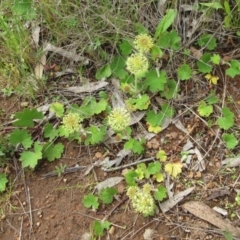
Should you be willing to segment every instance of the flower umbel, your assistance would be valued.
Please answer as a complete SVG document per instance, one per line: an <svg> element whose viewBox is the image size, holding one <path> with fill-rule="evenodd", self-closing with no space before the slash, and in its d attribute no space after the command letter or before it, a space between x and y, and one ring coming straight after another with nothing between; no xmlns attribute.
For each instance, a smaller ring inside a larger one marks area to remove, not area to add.
<svg viewBox="0 0 240 240"><path fill-rule="evenodd" d="M74 133L72 132L79 131L81 129L81 125L80 123L82 120L79 114L75 113L69 113L63 117L63 121L62 121L64 128L70 133Z"/></svg>
<svg viewBox="0 0 240 240"><path fill-rule="evenodd" d="M124 130L128 125L129 127L130 121L130 113L124 108L116 108L114 109L113 109L108 117L108 123L111 128L115 131L120 131Z"/></svg>
<svg viewBox="0 0 240 240"><path fill-rule="evenodd" d="M148 60L142 53L136 53L127 58L126 62L127 70L131 73L135 75L136 77L140 77L144 76L144 75L148 70L149 65Z"/></svg>
<svg viewBox="0 0 240 240"><path fill-rule="evenodd" d="M145 217L154 215L155 210L156 206L153 198L150 192L151 190L150 188L151 186L147 184L143 188L143 189L138 188L140 187L133 186L129 187L127 193L127 194L131 200L132 204L133 207L135 211L141 213Z"/></svg>
<svg viewBox="0 0 240 240"><path fill-rule="evenodd" d="M154 44L153 43L153 39L149 36L146 34L141 34L139 35L135 38L134 45L136 49L140 52L145 53L149 52L151 48L152 48Z"/></svg>

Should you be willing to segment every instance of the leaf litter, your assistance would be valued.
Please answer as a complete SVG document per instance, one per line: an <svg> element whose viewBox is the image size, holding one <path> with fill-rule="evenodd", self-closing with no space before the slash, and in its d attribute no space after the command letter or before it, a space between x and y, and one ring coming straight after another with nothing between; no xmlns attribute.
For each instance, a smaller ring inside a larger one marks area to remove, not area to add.
<svg viewBox="0 0 240 240"><path fill-rule="evenodd" d="M202 219L219 228L222 232L226 230L234 234L235 237L240 237L240 231L239 229L235 227L225 219L224 219L215 211L207 205L202 202L194 201L189 201L191 202L187 202L181 206L186 210L197 217Z"/></svg>

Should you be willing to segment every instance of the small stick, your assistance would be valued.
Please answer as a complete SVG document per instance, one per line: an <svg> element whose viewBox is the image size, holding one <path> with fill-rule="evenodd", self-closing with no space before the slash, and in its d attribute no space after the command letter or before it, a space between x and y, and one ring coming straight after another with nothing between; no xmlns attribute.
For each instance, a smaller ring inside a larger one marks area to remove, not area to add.
<svg viewBox="0 0 240 240"><path fill-rule="evenodd" d="M94 220L103 221L101 219L90 216L79 212L77 212L75 213L89 218L90 218ZM110 224L114 226L122 229L127 229L125 227L121 226L118 225L110 222Z"/></svg>
<svg viewBox="0 0 240 240"><path fill-rule="evenodd" d="M109 172L110 172L126 168L132 166L136 165L140 163L147 162L155 159L152 157L144 159L138 161L132 162L134 163L127 164L117 167L108 169L104 168L103 169L104 171Z"/></svg>
<svg viewBox="0 0 240 240"><path fill-rule="evenodd" d="M19 240L21 240L22 236L22 232L23 220L23 216L21 219L21 224L19 234Z"/></svg>
<svg viewBox="0 0 240 240"><path fill-rule="evenodd" d="M135 232L132 236L131 234L131 238L133 238L133 236L134 236L144 228L145 228L149 225L155 221L156 221L154 218L153 220L146 224ZM132 233L128 233L128 234L124 236L121 240L127 239L125 238L127 237Z"/></svg>
<svg viewBox="0 0 240 240"><path fill-rule="evenodd" d="M5 214L10 216L13 215L26 215L30 212L28 211L20 213L7 213ZM42 209L50 207L52 205L47 205L47 206L40 208L32 210L32 212L38 211ZM20 201L18 198L19 202L20 202Z"/></svg>
<svg viewBox="0 0 240 240"><path fill-rule="evenodd" d="M27 188L28 198L29 208L30 222L30 229L33 230L32 227L33 226L32 217L31 203L30 196L30 191L28 185Z"/></svg>
<svg viewBox="0 0 240 240"><path fill-rule="evenodd" d="M98 182L97 174L96 173L94 167L92 167L91 171L92 171L94 177L96 182ZM90 158L89 157L92 166L95 166L94 165L92 161L92 157L91 152L89 147L86 149L88 149L88 153Z"/></svg>
<svg viewBox="0 0 240 240"><path fill-rule="evenodd" d="M73 167L65 168L63 174L73 173L75 172L84 170L86 167L84 166L77 166ZM49 172L45 174L42 174L43 178L51 177L59 175L58 174L58 173L53 171L51 172Z"/></svg>
<svg viewBox="0 0 240 240"><path fill-rule="evenodd" d="M236 183L237 184L240 177L240 174L239 174L232 187L233 188L235 188Z"/></svg>
<svg viewBox="0 0 240 240"><path fill-rule="evenodd" d="M7 222L12 229L20 235L20 232L12 225L11 224L7 218L6 220Z"/></svg>
<svg viewBox="0 0 240 240"><path fill-rule="evenodd" d="M128 199L127 195L125 198L123 198L120 202L119 201L117 205L113 207L111 211L104 217L103 221L107 220L109 216L111 216L114 211Z"/></svg>

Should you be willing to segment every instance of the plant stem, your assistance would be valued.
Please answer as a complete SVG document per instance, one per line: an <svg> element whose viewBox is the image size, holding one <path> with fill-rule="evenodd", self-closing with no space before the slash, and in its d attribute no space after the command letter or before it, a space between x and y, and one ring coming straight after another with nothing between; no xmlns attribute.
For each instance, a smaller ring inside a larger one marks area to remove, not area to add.
<svg viewBox="0 0 240 240"><path fill-rule="evenodd" d="M135 94L138 94L138 79L135 75Z"/></svg>

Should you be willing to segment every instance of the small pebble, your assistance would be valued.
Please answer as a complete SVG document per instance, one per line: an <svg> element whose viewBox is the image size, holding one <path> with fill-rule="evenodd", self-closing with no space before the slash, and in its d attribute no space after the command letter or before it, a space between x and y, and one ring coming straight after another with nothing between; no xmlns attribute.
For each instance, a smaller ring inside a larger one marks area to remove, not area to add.
<svg viewBox="0 0 240 240"><path fill-rule="evenodd" d="M109 234L112 235L113 235L115 231L115 227L114 226L111 226L110 230L109 228Z"/></svg>
<svg viewBox="0 0 240 240"><path fill-rule="evenodd" d="M195 177L196 178L201 178L202 175L201 172L197 171L199 172L196 172Z"/></svg>
<svg viewBox="0 0 240 240"><path fill-rule="evenodd" d="M42 211L38 211L37 213L37 217L38 216L42 214Z"/></svg>
<svg viewBox="0 0 240 240"><path fill-rule="evenodd" d="M26 107L30 104L27 102L21 102L20 105L22 107Z"/></svg>
<svg viewBox="0 0 240 240"><path fill-rule="evenodd" d="M38 227L42 224L39 222L37 222L36 225Z"/></svg>

